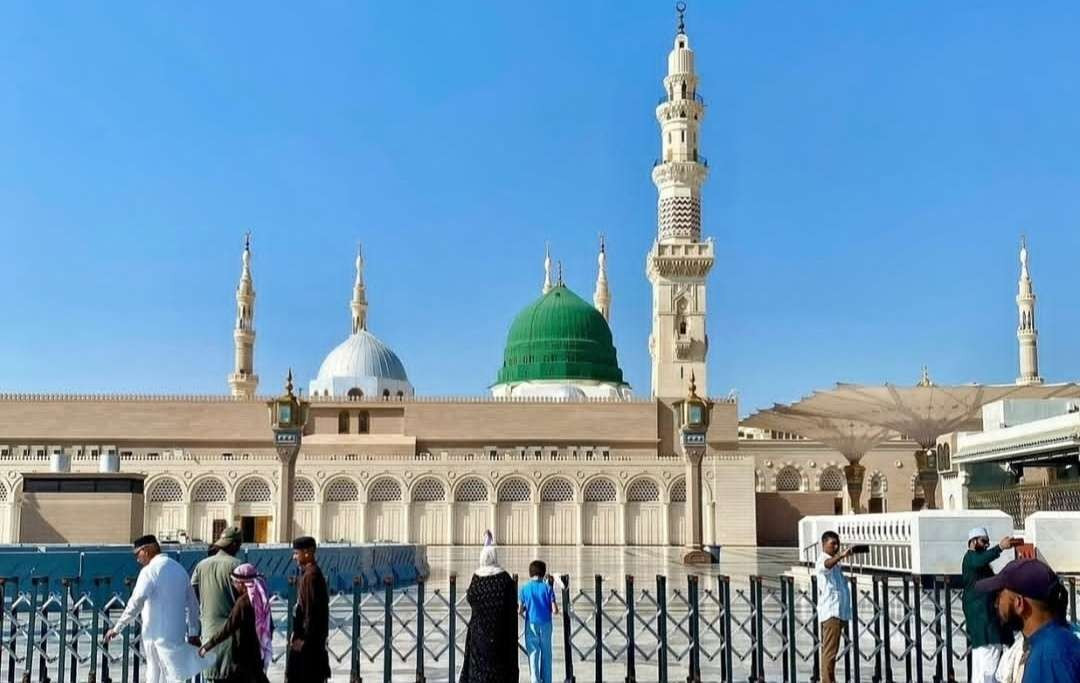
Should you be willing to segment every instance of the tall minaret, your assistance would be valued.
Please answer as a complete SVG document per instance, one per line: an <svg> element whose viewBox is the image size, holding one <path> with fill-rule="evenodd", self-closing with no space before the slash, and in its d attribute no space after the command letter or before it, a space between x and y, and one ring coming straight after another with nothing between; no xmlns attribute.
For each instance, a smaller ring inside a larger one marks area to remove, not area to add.
<svg viewBox="0 0 1080 683"><path fill-rule="evenodd" d="M653 168L652 179L658 190L658 237L647 258L647 275L653 288L652 325L649 343L652 362L651 383L653 397L676 399L684 398L691 374L696 377L701 395L707 396L706 278L714 262L714 250L711 240L701 241L701 205L700 192L708 171L706 160L699 152L699 130L705 111L703 100L697 91L698 79L694 67L694 57L684 25L685 4L678 3L679 21L673 47L668 56L668 71L663 83L666 97L655 109L661 132L661 158Z"/></svg>
<svg viewBox="0 0 1080 683"><path fill-rule="evenodd" d="M552 262L550 256L550 249L546 244L545 249L544 270L545 274L544 283L542 290L542 294L546 294L551 291L554 287L552 280Z"/></svg>
<svg viewBox="0 0 1080 683"><path fill-rule="evenodd" d="M356 272L354 287L353 297L350 305L352 314L352 335L362 330L366 330L367 305L366 294L363 278L363 267L364 263L360 246L358 244L355 264Z"/></svg>
<svg viewBox="0 0 1080 683"><path fill-rule="evenodd" d="M253 359L254 352L255 332L253 321L254 315L255 293L251 268L250 231L245 237L245 244L242 256L242 274L236 290L236 319L234 333L234 371L228 377L231 395L235 397L250 398L254 397L258 382L258 376L254 374Z"/></svg>
<svg viewBox="0 0 1080 683"><path fill-rule="evenodd" d="M1026 245L1026 240L1022 237L1019 255L1021 267L1018 290L1016 301L1018 309L1018 322L1017 335L1019 347L1019 364L1020 374L1015 383L1023 385L1040 384L1044 381L1039 375L1038 368L1037 333L1035 322L1035 297L1028 267L1028 251Z"/></svg>
<svg viewBox="0 0 1080 683"><path fill-rule="evenodd" d="M611 295L609 290L606 269L606 256L605 243L602 234L600 240L600 247L598 257L598 273L595 291L593 297L594 306L602 315L606 321L610 322Z"/></svg>

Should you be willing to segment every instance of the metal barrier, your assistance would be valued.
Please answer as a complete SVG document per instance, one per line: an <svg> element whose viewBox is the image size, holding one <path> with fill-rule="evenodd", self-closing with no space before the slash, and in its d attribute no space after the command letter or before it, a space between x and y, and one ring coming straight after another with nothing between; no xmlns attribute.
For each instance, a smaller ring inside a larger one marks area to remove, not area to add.
<svg viewBox="0 0 1080 683"><path fill-rule="evenodd" d="M630 575L615 583L598 574L577 587L564 575L560 602L561 637L556 636L556 661L564 681L723 681L818 681L820 671L816 581L811 577L688 577L685 584L670 583L664 575L644 582ZM54 579L38 577L0 579L0 681L52 683L137 683L143 663L137 623L115 642L102 644L102 636L122 611L134 582L107 577ZM838 658L838 679L849 681L966 681L970 662L957 577L849 575L853 611ZM454 680L460 666L471 611L455 576L445 583L396 588L390 580L374 588L357 576L350 589L331 594L329 652L335 681L391 681L391 673L415 672L415 681L424 681L433 670ZM291 580L285 592L272 597L275 632L271 680L280 680L285 663L295 586ZM1069 617L1077 622L1077 577L1065 577L1070 593Z"/></svg>

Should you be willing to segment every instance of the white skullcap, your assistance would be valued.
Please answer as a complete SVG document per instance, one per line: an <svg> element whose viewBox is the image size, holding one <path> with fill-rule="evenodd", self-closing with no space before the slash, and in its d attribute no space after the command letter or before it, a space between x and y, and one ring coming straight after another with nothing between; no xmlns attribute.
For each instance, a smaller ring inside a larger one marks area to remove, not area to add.
<svg viewBox="0 0 1080 683"><path fill-rule="evenodd" d="M986 528L982 527L975 527L970 530L968 534L968 541L970 541L979 538L989 538L989 534Z"/></svg>

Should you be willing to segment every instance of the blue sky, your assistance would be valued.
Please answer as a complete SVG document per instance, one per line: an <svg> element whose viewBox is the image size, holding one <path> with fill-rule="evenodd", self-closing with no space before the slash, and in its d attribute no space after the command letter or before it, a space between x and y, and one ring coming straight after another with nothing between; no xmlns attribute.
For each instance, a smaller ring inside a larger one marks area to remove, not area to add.
<svg viewBox="0 0 1080 683"><path fill-rule="evenodd" d="M615 336L622 367L638 394L648 394L649 291L643 259L655 235L655 190L648 176L660 142L653 113L674 31L673 3L142 3L110 4L17 2L0 5L0 232L7 297L0 346L0 391L223 393L232 358L233 297L243 233L254 231L259 389L276 392L289 365L306 386L324 355L348 334L354 244L365 243L371 330L399 352L419 393L482 394L498 372L507 324L540 290L544 242L564 264L567 284L588 299L594 285L596 235L607 234ZM839 381L913 383L925 362L938 382L1007 382L1016 376L1015 303L1018 237L1027 233L1038 297L1042 373L1050 380L1076 379L1080 318L1074 274L1080 246L1080 101L1080 4L1067 2L749 3L692 2L686 18L708 106L701 142L712 172L704 191L705 232L716 240L718 257L710 282L710 393L739 392L742 414Z"/></svg>

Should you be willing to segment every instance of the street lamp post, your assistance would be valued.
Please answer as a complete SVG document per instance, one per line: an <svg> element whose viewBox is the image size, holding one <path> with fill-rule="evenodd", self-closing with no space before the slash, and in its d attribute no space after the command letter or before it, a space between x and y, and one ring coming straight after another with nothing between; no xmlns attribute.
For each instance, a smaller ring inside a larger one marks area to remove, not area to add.
<svg viewBox="0 0 1080 683"><path fill-rule="evenodd" d="M291 541L294 500L294 489L296 462L301 446L303 429L307 421L309 402L298 399L293 392L292 374L290 369L287 378L285 392L279 397L268 402L271 426L274 433L274 441L279 463L279 497L277 507L277 542L287 543Z"/></svg>
<svg viewBox="0 0 1080 683"><path fill-rule="evenodd" d="M686 465L686 510L689 527L689 534L684 551L683 564L710 564L713 557L703 549L702 462L708 448L706 438L712 404L696 395L695 377L691 374L689 392L687 399L675 403L680 413L680 444Z"/></svg>

